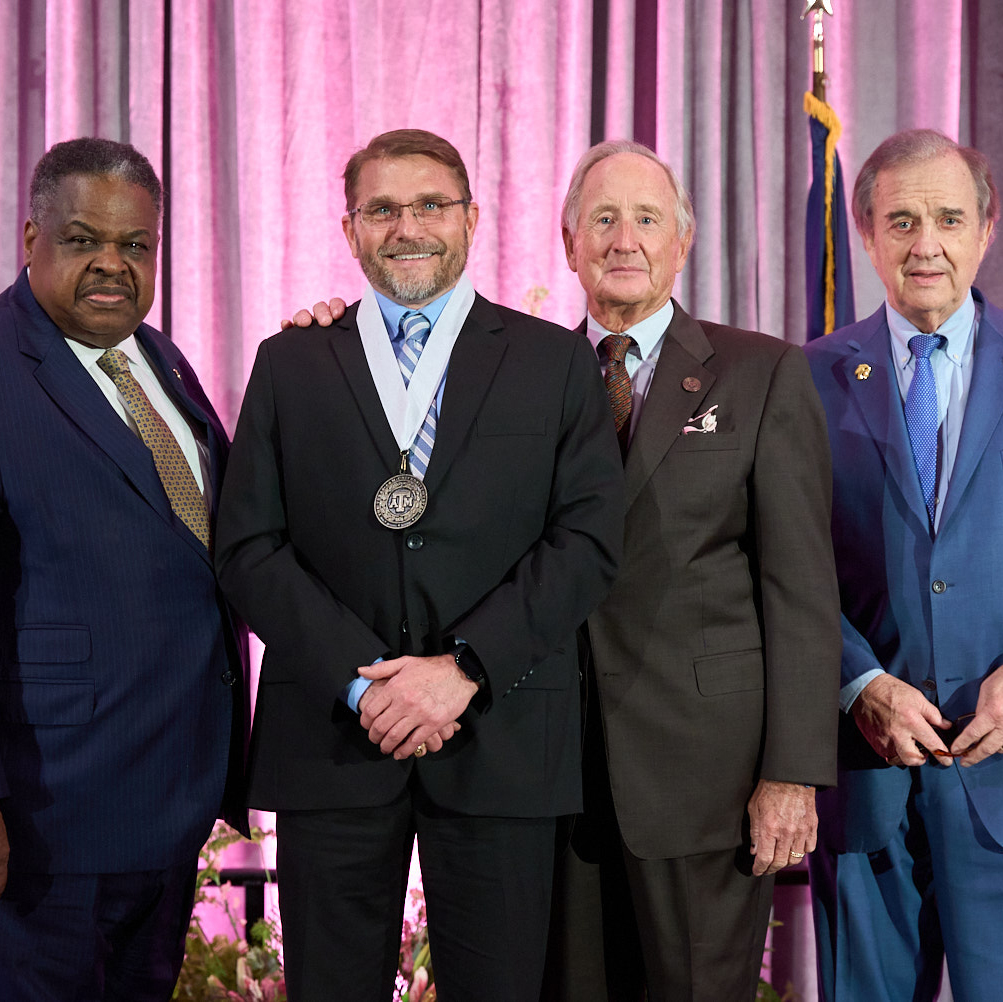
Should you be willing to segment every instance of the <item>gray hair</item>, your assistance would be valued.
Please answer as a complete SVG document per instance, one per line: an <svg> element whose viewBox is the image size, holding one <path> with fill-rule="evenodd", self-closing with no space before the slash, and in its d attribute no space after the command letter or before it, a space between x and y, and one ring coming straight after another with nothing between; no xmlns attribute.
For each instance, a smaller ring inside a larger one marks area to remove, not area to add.
<svg viewBox="0 0 1003 1002"><path fill-rule="evenodd" d="M649 147L631 140L608 140L594 145L581 157L576 166L563 203L561 221L562 229L572 233L576 231L580 212L582 192L586 175L596 164L611 156L623 153L631 153L646 157L656 163L665 171L676 199L675 216L677 235L682 239L695 235L696 223L690 198L678 177L670 165L660 159Z"/></svg>
<svg viewBox="0 0 1003 1002"><path fill-rule="evenodd" d="M163 187L149 161L131 145L95 137L82 137L55 144L41 158L35 166L31 182L29 210L31 219L39 226L51 208L58 189L64 179L70 176L114 176L143 188L149 193L159 218L162 211L163 199Z"/></svg>
<svg viewBox="0 0 1003 1002"><path fill-rule="evenodd" d="M899 132L885 140L874 150L861 169L854 186L852 201L852 211L857 229L863 236L872 237L874 231L873 208L873 195L878 173L883 170L919 164L952 153L958 154L969 168L975 187L980 227L983 231L989 223L996 224L1000 214L1000 201L988 161L984 155L972 147L963 147L939 131L930 129L914 129Z"/></svg>

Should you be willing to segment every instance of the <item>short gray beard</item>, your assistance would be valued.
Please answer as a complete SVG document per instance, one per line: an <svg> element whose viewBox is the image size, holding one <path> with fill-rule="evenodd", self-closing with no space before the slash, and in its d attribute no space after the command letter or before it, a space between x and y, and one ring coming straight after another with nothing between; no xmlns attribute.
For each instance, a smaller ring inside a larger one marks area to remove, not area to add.
<svg viewBox="0 0 1003 1002"><path fill-rule="evenodd" d="M370 284L376 289L402 305L407 305L431 301L454 286L463 273L468 255L468 245L465 231L462 248L450 251L442 241L412 242L401 242L386 249L382 247L374 254L360 258L361 267ZM382 261L390 252L395 254L406 253L437 253L441 255L433 274L428 278L400 279Z"/></svg>

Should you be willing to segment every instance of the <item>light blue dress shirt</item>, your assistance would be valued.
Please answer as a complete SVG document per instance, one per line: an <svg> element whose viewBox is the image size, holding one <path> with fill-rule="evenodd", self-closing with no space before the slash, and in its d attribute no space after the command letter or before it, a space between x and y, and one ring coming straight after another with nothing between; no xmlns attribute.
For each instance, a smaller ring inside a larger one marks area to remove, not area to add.
<svg viewBox="0 0 1003 1002"><path fill-rule="evenodd" d="M963 420L972 379L974 348L979 316L970 290L966 300L934 333L944 336L947 344L931 353L931 363L937 387L939 434L937 497L934 522L934 532L939 525L943 501L946 497L957 454ZM893 366L903 404L906 398L915 368L915 361L908 345L909 339L920 331L886 302L886 317L890 332L890 349ZM840 706L845 713L866 685L884 671L876 668L867 672L845 685L840 692Z"/></svg>
<svg viewBox="0 0 1003 1002"><path fill-rule="evenodd" d="M374 289L375 297L380 308L388 334L392 343L397 339L401 317L413 307L396 303ZM363 694L372 682L368 679L357 677L342 690L340 697L354 712L359 713L358 704ZM440 297L419 310L428 320L433 330L453 291L451 288ZM441 415L442 400L448 367L448 363L438 387L436 398L437 413ZM372 663L378 663L383 660L382 656Z"/></svg>

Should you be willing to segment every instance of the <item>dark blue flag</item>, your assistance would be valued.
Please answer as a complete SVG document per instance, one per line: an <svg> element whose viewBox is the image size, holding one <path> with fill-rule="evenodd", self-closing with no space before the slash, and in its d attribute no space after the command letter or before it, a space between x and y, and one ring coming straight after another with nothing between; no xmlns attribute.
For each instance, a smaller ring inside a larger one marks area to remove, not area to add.
<svg viewBox="0 0 1003 1002"><path fill-rule="evenodd" d="M807 341L854 322L855 315L848 227L841 167L835 147L841 132L840 124L830 105L817 99L810 92L805 94L804 107L809 116L812 153L812 180L807 203L805 244Z"/></svg>

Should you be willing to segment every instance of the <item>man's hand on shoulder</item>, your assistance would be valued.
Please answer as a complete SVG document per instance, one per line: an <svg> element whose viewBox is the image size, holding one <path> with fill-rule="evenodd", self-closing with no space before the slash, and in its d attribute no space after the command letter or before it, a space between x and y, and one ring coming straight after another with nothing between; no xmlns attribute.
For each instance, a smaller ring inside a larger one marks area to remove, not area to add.
<svg viewBox="0 0 1003 1002"><path fill-rule="evenodd" d="M815 788L797 783L760 780L748 803L750 822L751 851L754 856L753 875L758 876L775 873L786 866L800 861L805 854L816 849L817 819L815 804Z"/></svg>
<svg viewBox="0 0 1003 1002"><path fill-rule="evenodd" d="M407 758L423 743L429 751L437 751L460 726L456 722L479 688L461 671L452 655L444 654L432 657L404 657L359 667L359 675L374 681L360 701L360 723L367 729L371 742L379 745L384 754L392 754L399 760Z"/></svg>
<svg viewBox="0 0 1003 1002"><path fill-rule="evenodd" d="M285 330L293 326L308 327L314 322L323 327L329 326L336 320L345 314L346 306L345 301L339 298L332 298L328 303L320 302L314 303L313 314L306 307L296 312L291 320L285 318L281 322L281 329Z"/></svg>
<svg viewBox="0 0 1003 1002"><path fill-rule="evenodd" d="M884 673L871 680L852 704L851 709L858 727L873 749L891 765L916 766L924 764L927 759L926 752L948 752L942 738L934 728L945 730L951 726L936 707L918 689L890 674Z"/></svg>

